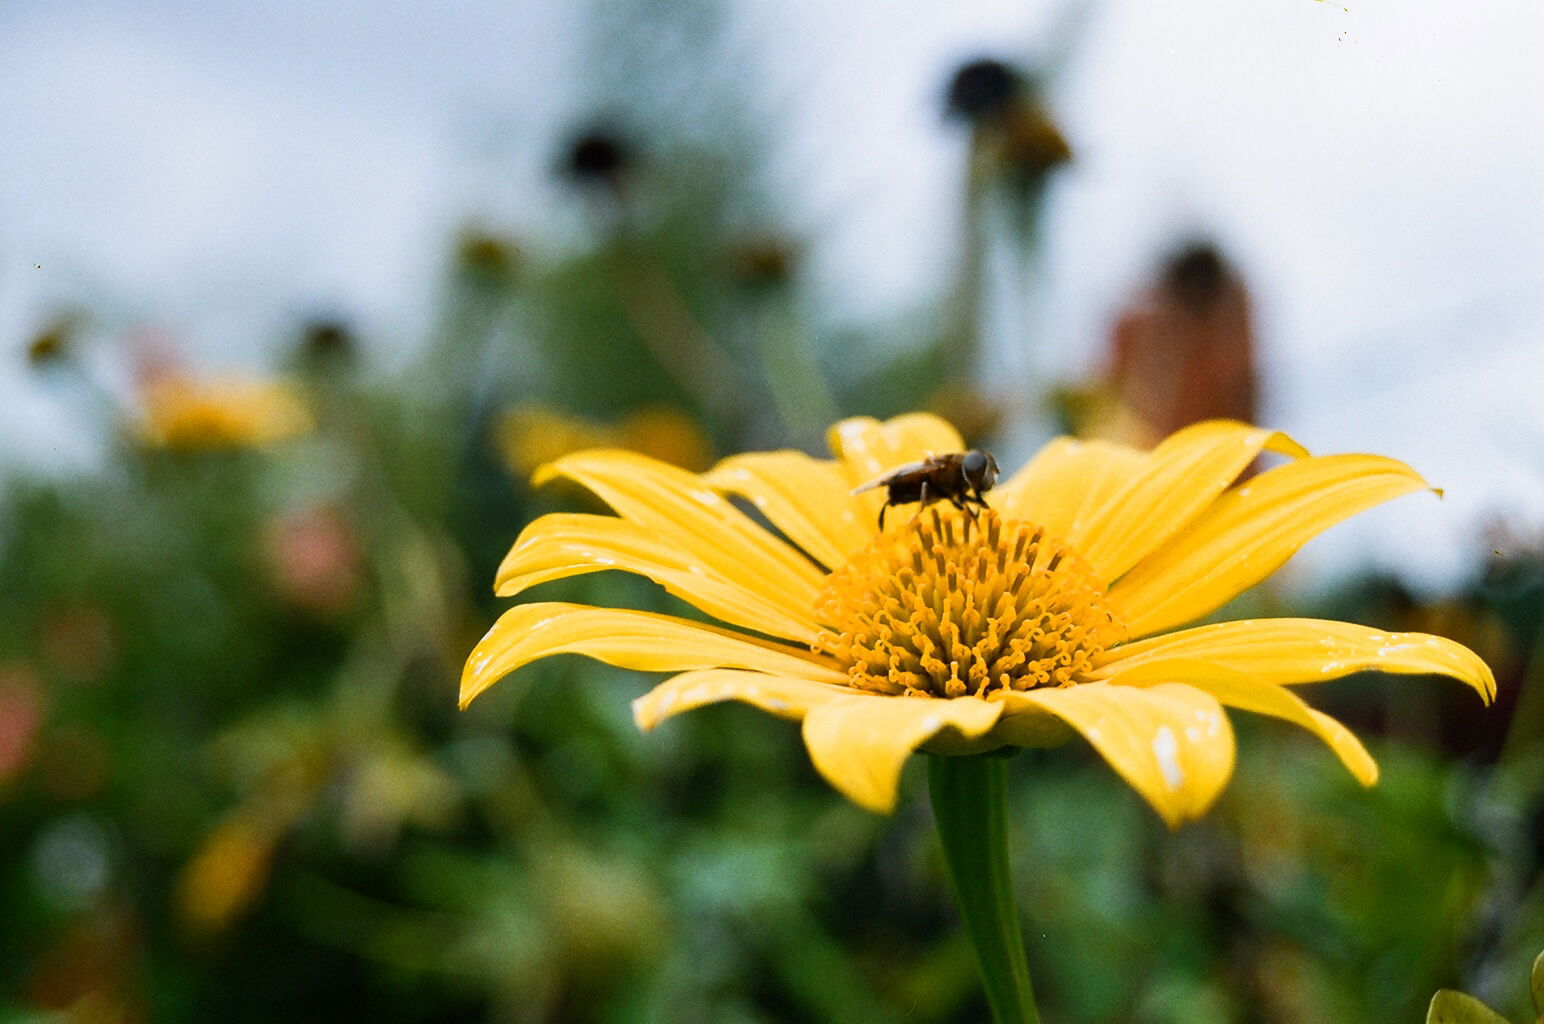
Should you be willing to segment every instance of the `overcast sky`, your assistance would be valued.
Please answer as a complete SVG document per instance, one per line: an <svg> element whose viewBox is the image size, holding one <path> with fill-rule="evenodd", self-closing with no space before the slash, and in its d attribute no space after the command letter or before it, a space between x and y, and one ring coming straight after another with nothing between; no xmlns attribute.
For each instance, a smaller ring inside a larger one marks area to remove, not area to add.
<svg viewBox="0 0 1544 1024"><path fill-rule="evenodd" d="M1198 0L1182 5L1113 0L1096 5L1051 98L1080 159L1057 186L1050 211L1046 319L1034 327L1062 371L1074 372L1103 335L1116 306L1177 231L1213 231L1240 262L1256 297L1269 386L1265 417L1320 451L1370 450L1403 457L1448 491L1445 502L1410 497L1314 544L1302 572L1351 553L1434 582L1464 571L1480 553L1474 525L1490 511L1544 527L1544 6L1536 0L1354 2ZM453 0L427 5L269 0L238 5L189 0L5 0L0 5L0 337L14 350L51 310L78 301L125 325L154 319L210 364L259 363L276 336L308 310L342 311L377 337L406 344L424 323L448 229L483 208L539 238L556 200L546 173L554 140L581 111L565 99L584 58L568 2ZM1058 8L1043 3L811 2L745 5L735 34L751 56L745 76L775 114L775 183L791 222L823 224L813 255L813 286L854 318L880 317L942 291L947 275L962 143L937 117L939 86L957 60L983 52L1032 58ZM9 462L66 463L88 449L63 410L9 359L0 362L0 447Z"/></svg>

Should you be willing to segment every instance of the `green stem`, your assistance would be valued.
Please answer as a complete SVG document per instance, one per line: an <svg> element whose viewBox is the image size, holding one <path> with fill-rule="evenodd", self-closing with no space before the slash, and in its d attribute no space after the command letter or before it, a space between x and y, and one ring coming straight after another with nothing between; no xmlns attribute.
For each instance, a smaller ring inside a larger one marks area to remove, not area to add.
<svg viewBox="0 0 1544 1024"><path fill-rule="evenodd" d="M1035 1024L1039 1023L1013 891L1008 857L1005 809L1006 761L993 755L954 756L932 755L928 756L930 793L939 835L961 918L971 939L995 1024Z"/></svg>

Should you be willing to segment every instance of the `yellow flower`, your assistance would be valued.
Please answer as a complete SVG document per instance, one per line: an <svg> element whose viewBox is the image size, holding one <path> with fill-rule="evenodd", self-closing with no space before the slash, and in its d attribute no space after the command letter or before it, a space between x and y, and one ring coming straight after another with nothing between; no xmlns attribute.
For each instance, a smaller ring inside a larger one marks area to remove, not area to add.
<svg viewBox="0 0 1544 1024"><path fill-rule="evenodd" d="M961 450L954 428L930 415L908 415L889 421L846 419L829 432L834 461L788 451L731 456L700 477L629 452L605 450L568 455L537 473L537 482L563 476L595 492L617 515L543 515L524 530L497 573L496 592L510 597L542 582L609 568L637 572L734 629L664 615L554 603L526 604L506 612L471 653L462 678L462 706L504 675L540 657L575 652L630 669L679 673L634 703L635 719L644 730L681 711L732 698L799 722L814 766L842 793L871 810L892 810L901 767L914 749L962 755L1012 745L1049 745L1076 731L1172 826L1204 813L1231 775L1235 746L1224 706L1288 720L1322 738L1363 784L1375 782L1378 768L1354 734L1287 688L1368 670L1453 676L1492 699L1494 675L1472 651L1442 638L1311 619L1235 621L1178 630L1265 578L1322 529L1384 500L1427 487L1406 464L1369 454L1313 457L1285 435L1225 420L1182 429L1149 452L1107 442L1057 439L988 495L992 509L971 518L939 504L877 532L880 492L852 493L854 487L926 454ZM1267 449L1290 460L1235 487L1239 474ZM781 536L734 506L730 494L750 502Z"/></svg>
<svg viewBox="0 0 1544 1024"><path fill-rule="evenodd" d="M141 387L142 417L139 434L150 446L189 450L250 447L288 439L312 428L310 412L292 387L280 381L232 376L197 379L173 372L153 375Z"/></svg>
<svg viewBox="0 0 1544 1024"><path fill-rule="evenodd" d="M520 476L529 476L541 467L571 453L591 448L618 448L637 452L676 466L694 470L706 467L710 461L711 442L688 416L667 407L649 406L630 412L616 425L601 424L535 402L511 407L500 419L493 438L507 465Z"/></svg>
<svg viewBox="0 0 1544 1024"><path fill-rule="evenodd" d="M281 832L256 816L248 814L235 816L216 827L185 866L179 878L176 891L178 911L185 928L199 934L212 934L223 930L256 902L268 880L274 854Z"/></svg>

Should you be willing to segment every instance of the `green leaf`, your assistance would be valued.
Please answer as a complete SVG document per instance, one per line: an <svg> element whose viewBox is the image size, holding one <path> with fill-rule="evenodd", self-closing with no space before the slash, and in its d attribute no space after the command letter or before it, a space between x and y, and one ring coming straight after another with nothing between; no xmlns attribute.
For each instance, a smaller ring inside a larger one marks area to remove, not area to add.
<svg viewBox="0 0 1544 1024"><path fill-rule="evenodd" d="M1509 1024L1506 1020L1483 1003L1473 997L1460 992L1445 989L1438 991L1431 1001L1426 1024Z"/></svg>
<svg viewBox="0 0 1544 1024"><path fill-rule="evenodd" d="M1541 952L1534 961L1531 972L1531 990L1535 1011L1544 1018L1544 952Z"/></svg>

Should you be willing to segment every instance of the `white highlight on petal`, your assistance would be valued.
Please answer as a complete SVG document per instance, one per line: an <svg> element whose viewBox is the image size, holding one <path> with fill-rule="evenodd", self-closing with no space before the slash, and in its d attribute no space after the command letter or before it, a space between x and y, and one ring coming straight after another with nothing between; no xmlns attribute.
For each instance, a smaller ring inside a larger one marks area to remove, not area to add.
<svg viewBox="0 0 1544 1024"><path fill-rule="evenodd" d="M1158 728L1153 741L1153 749L1166 783L1173 790L1179 790L1183 784L1184 774L1178 759L1178 744L1175 734L1169 726L1163 725Z"/></svg>

